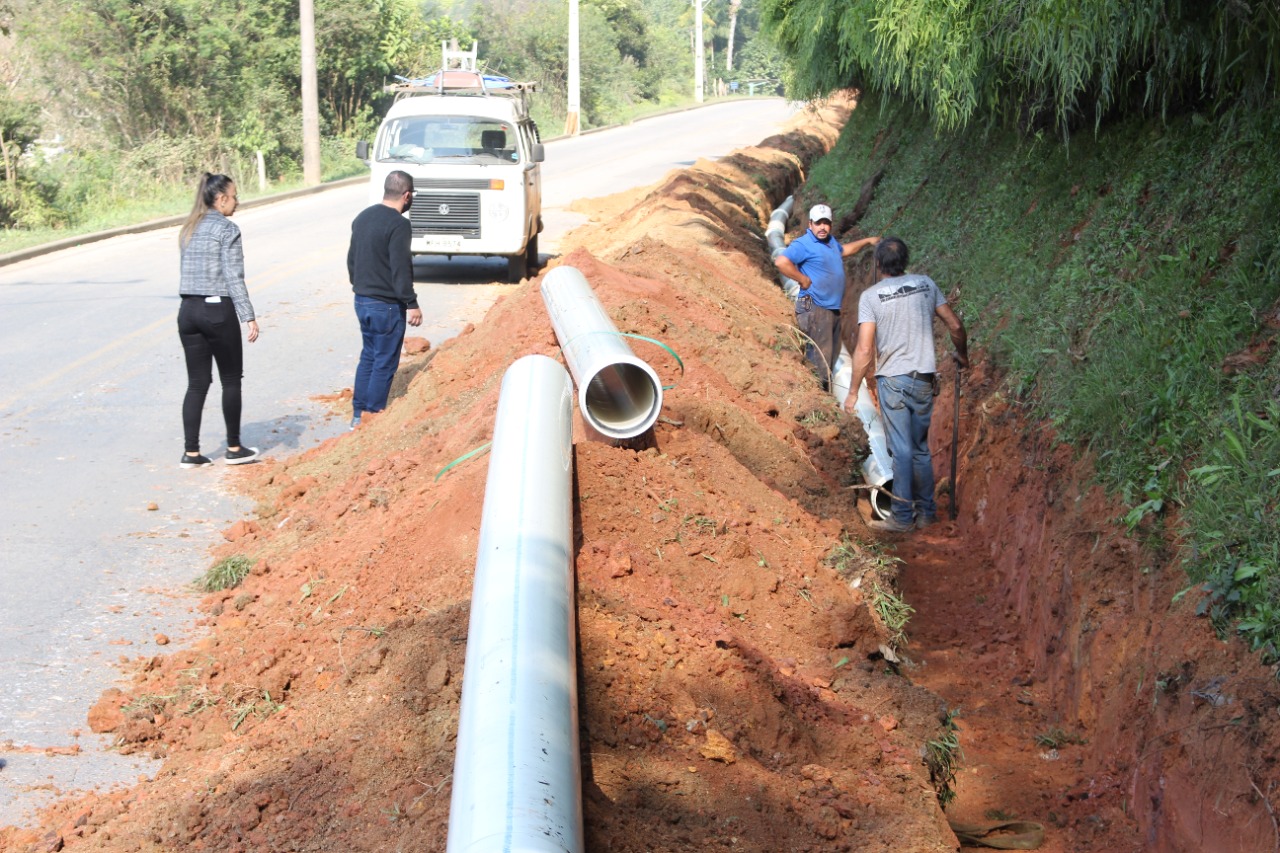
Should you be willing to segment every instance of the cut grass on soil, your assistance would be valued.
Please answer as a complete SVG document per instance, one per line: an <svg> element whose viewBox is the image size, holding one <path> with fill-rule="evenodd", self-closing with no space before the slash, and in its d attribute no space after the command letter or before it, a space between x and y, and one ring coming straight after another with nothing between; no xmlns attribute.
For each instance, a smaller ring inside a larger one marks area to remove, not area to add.
<svg viewBox="0 0 1280 853"><path fill-rule="evenodd" d="M233 588L239 585L249 573L252 567L252 562L245 556L237 555L223 559L208 569L195 583L196 587L203 592L213 592Z"/></svg>

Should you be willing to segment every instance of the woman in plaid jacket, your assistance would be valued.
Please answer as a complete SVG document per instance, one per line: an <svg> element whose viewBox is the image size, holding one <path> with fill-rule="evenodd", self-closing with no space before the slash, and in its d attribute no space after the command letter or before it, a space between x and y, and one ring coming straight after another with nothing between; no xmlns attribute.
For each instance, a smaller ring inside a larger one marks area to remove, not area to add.
<svg viewBox="0 0 1280 853"><path fill-rule="evenodd" d="M188 385L183 405L185 448L179 467L193 468L211 465L211 460L199 452L199 434L204 403L212 381L212 363L217 364L222 391L222 407L227 433L226 464L242 464L257 459L258 449L240 445L241 391L243 356L240 322L247 325L249 343L258 339L259 331L244 279L244 261L240 230L229 218L239 206L235 184L227 175L205 173L201 176L193 209L180 231L181 263L180 293L182 300L178 316L178 329L186 359Z"/></svg>

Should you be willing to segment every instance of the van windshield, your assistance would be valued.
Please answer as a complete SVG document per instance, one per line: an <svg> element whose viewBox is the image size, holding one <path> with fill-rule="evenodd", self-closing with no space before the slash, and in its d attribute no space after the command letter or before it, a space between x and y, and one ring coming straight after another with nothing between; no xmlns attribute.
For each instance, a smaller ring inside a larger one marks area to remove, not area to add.
<svg viewBox="0 0 1280 853"><path fill-rule="evenodd" d="M518 163L520 159L517 131L511 124L495 119L470 116L411 116L388 121L379 139L375 157L382 162L405 162L421 164L444 161L476 163Z"/></svg>

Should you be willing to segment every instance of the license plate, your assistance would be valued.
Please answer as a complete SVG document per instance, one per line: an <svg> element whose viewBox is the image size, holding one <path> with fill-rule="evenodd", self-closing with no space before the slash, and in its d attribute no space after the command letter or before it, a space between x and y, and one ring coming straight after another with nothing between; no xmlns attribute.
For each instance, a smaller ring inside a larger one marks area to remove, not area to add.
<svg viewBox="0 0 1280 853"><path fill-rule="evenodd" d="M430 236L422 238L422 245L425 250L441 252L456 252L462 248L462 238L453 236Z"/></svg>

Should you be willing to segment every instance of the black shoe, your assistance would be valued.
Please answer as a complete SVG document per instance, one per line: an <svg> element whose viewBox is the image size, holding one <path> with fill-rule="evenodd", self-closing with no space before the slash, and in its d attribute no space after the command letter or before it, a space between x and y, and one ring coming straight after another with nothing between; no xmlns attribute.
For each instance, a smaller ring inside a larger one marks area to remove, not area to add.
<svg viewBox="0 0 1280 853"><path fill-rule="evenodd" d="M937 515L918 515L915 519L914 524L917 529L923 529L938 523L939 519Z"/></svg>
<svg viewBox="0 0 1280 853"><path fill-rule="evenodd" d="M191 456L184 453L179 464L181 468L196 468L211 465L212 461L208 458L202 455Z"/></svg>
<svg viewBox="0 0 1280 853"><path fill-rule="evenodd" d="M238 450L234 451L228 451L225 457L226 464L231 465L245 464L253 461L258 458L259 453L258 448L248 447L242 447Z"/></svg>

